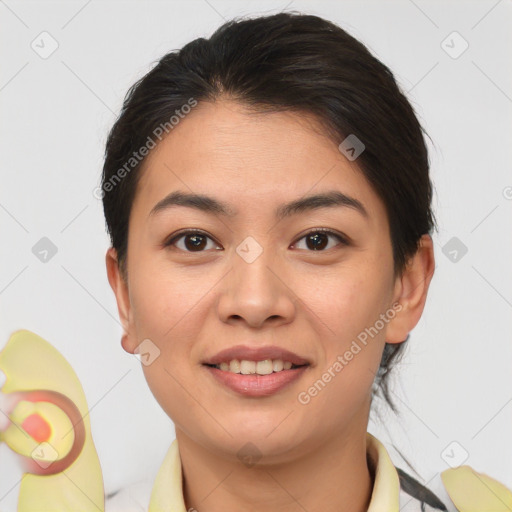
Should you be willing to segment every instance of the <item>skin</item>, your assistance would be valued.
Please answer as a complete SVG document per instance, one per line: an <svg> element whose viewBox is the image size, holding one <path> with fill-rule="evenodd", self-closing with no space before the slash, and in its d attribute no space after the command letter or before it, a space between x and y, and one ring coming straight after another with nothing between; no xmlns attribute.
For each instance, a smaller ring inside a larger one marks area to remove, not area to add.
<svg viewBox="0 0 512 512"><path fill-rule="evenodd" d="M384 205L354 162L349 162L311 116L289 112L249 114L244 106L225 98L213 103L200 103L147 157L130 215L126 282L120 274L116 251L111 247L106 254L107 272L124 330L121 346L130 353L147 337L160 349L160 356L142 369L153 394L174 423L183 467L185 505L201 512L232 511L365 511L369 504L374 481L366 460L366 437L373 381L386 343L402 343L422 314L435 264L431 236L423 235L420 247L401 276L395 275L388 221ZM218 383L200 362L224 349L238 344L279 345L312 362L302 377L272 396L255 398L242 396ZM345 352L360 333L398 302L402 309L306 406L298 402L297 394L308 389ZM369 216L347 207L321 208L276 221L273 210L287 201L334 189L360 200ZM152 206L174 190L211 195L239 211L232 219L179 205L150 217ZM315 228L327 228L350 237L349 246L330 236L328 247L315 251L304 236ZM185 228L200 229L208 233L202 253L191 249L190 237L177 240L174 246L162 247L170 235ZM264 250L252 264L241 258L235 248L250 235ZM262 455L255 466L246 467L236 454L248 441L254 444Z"/></svg>

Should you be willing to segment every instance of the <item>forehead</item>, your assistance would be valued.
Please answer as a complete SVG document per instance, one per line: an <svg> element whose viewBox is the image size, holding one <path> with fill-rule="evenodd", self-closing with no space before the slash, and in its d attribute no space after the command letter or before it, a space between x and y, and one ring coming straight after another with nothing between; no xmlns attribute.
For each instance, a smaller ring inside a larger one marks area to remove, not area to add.
<svg viewBox="0 0 512 512"><path fill-rule="evenodd" d="M227 203L238 205L237 211L267 208L271 202L277 204L312 193L336 189L362 202L371 216L385 216L384 207L355 162L351 162L343 156L336 145L313 115L295 112L254 112L234 101L222 100L214 103L208 102L199 103L146 157L132 210L147 215L157 202L174 190L183 190L191 193L212 195Z"/></svg>

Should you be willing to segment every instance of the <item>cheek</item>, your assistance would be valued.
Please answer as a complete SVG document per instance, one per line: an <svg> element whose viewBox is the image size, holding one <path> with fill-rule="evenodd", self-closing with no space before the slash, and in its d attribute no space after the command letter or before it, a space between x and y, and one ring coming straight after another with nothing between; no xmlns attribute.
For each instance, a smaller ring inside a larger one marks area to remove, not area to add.
<svg viewBox="0 0 512 512"><path fill-rule="evenodd" d="M323 418L323 428L337 428L366 407L369 403L372 387L380 362L385 340L385 329L372 330L386 307L386 300L389 290L383 277L370 272L362 273L355 272L340 272L335 276L318 281L315 293L308 296L307 309L315 312L315 335L322 348L318 366L306 382L299 400L301 404L308 403L304 408L304 412L315 411Z"/></svg>
<svg viewBox="0 0 512 512"><path fill-rule="evenodd" d="M183 386L192 379L190 373L197 362L197 357L193 349L204 336L204 327L207 315L211 315L214 286L220 276L208 274L201 266L185 268L181 270L172 267L167 262L161 263L155 260L145 263L141 260L136 272L132 274L133 281L131 299L136 333L138 340L149 339L157 346L158 357L153 363L143 368L147 382L155 396L166 411L170 403L176 403L176 397L183 395Z"/></svg>
<svg viewBox="0 0 512 512"><path fill-rule="evenodd" d="M131 301L138 334L147 337L153 337L163 343L165 340L175 338L178 332L182 335L188 320L195 315L195 308L204 298L206 293L211 287L209 275L199 268L178 269L172 266L167 262L163 262L156 258L139 259L140 263L132 275L131 290Z"/></svg>
<svg viewBox="0 0 512 512"><path fill-rule="evenodd" d="M386 308L392 290L388 276L377 264L373 265L353 264L339 267L327 273L318 272L309 275L305 273L294 285L294 289L305 305L304 312L322 331L316 331L320 339L331 340L327 345L330 353L334 350L338 351L367 328L373 325Z"/></svg>
<svg viewBox="0 0 512 512"><path fill-rule="evenodd" d="M348 410L355 410L368 395L380 362L385 341L386 322L381 319L381 315L386 313L392 291L391 264L383 259L381 263L365 261L361 259L360 263L338 268L336 272L322 276L318 275L311 282L307 280L303 281L303 294L309 288L305 311L309 310L315 312L315 333L322 346L323 353L313 380L320 379L324 382L329 382L316 406L337 403Z"/></svg>

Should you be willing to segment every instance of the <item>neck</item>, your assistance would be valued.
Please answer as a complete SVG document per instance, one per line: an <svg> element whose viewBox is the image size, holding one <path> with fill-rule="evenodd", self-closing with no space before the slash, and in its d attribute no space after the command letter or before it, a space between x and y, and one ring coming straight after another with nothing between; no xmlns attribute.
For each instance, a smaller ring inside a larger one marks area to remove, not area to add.
<svg viewBox="0 0 512 512"><path fill-rule="evenodd" d="M322 444L300 456L278 464L263 464L263 458L256 465L249 467L243 465L237 458L227 459L212 453L196 443L176 427L183 474L183 493L187 510L195 509L199 512L232 512L243 510L254 512L265 512L278 509L283 512L296 512L300 509L310 512L367 512L371 498L374 476L368 466L366 455L366 431L350 432L344 435L337 434L330 439L322 439Z"/></svg>

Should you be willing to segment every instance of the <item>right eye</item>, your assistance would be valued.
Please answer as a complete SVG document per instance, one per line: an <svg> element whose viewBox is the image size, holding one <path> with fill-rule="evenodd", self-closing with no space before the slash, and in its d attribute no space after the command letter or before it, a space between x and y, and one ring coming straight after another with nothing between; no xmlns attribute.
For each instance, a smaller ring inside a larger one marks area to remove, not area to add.
<svg viewBox="0 0 512 512"><path fill-rule="evenodd" d="M204 248L208 249L208 239L215 245L214 240L204 232L196 230L189 230L187 231L183 231L174 236L164 244L165 247L174 246L185 252L205 252ZM181 247L177 244L183 240Z"/></svg>

